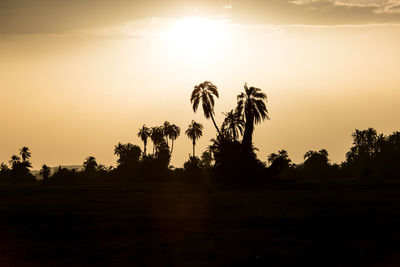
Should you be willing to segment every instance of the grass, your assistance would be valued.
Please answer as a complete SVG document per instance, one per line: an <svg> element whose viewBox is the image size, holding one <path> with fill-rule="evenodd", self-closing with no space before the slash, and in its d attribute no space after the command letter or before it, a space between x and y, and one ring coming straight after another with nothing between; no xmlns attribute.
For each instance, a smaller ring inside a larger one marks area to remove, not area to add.
<svg viewBox="0 0 400 267"><path fill-rule="evenodd" d="M139 185L106 187L46 187L0 188L0 266L70 266L104 265L121 266L129 265L146 266L262 266L268 265L313 266L349 266L357 265L374 266L378 265L395 266L400 264L400 185L326 185L306 184L276 185L255 189L223 189L210 186L190 184L168 184L160 185L143 184Z"/></svg>

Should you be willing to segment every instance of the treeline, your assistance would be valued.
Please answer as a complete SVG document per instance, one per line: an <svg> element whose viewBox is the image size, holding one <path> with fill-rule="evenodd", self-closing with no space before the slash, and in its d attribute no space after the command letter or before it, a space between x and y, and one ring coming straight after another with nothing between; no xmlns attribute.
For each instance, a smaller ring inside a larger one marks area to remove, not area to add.
<svg viewBox="0 0 400 267"><path fill-rule="evenodd" d="M18 155L12 155L9 165L2 163L0 167L0 183L5 184L23 183L68 184L132 182L165 180L173 178L226 183L267 183L275 181L293 181L341 179L349 179L357 181L375 181L383 179L400 178L400 132L395 132L389 135L377 134L375 129L357 130L352 134L353 144L346 156L346 160L340 164L331 164L327 150L309 151L304 154L304 162L299 165L292 163L286 150L281 150L268 156L265 162L257 158L252 138L256 125L268 119L267 96L259 88L244 86L244 91L237 96L236 108L224 114L223 124L219 128L214 117L215 98L219 97L217 86L207 81L194 87L190 99L194 113L201 107L206 118L211 119L216 131L216 137L210 140L210 144L199 158L196 154L196 141L202 137L204 126L192 120L184 133L192 142L192 153L181 169L169 166L175 142L181 134L180 127L167 121L163 125L154 127L141 126L137 134L143 143L143 151L138 145L120 143L115 146L114 153L118 158L116 167L107 167L98 163L94 156L88 156L83 163L83 170L69 169L60 167L54 172L45 164L40 171L41 181L36 180L29 170L33 167L30 162L31 153L28 147L21 148ZM148 140L152 141L152 150L148 153Z"/></svg>
<svg viewBox="0 0 400 267"><path fill-rule="evenodd" d="M389 135L377 134L376 130L371 128L364 130L357 130L352 134L353 144L346 156L346 160L340 164L331 163L327 150L307 151L304 155L304 161L300 164L293 164L287 151L283 150L270 154L265 162L247 159L247 163L242 161L237 154L231 154L235 149L235 141L228 146L216 140L198 157L193 155L184 163L183 168L175 168L170 165L171 149L166 143L167 134L163 134L158 142L153 140L154 153L145 154L139 146L129 143L116 145L113 152L118 156L116 168L99 164L93 156L88 156L82 164L83 170L71 169L59 167L54 172L45 164L40 171L41 179L37 180L30 172L32 166L30 162L31 153L28 147L21 148L19 155L12 155L8 165L3 163L0 166L0 184L32 184L36 183L49 184L86 184L146 181L150 182L176 178L185 179L212 181L219 182L236 181L248 182L299 181L350 180L360 182L379 181L385 179L400 179L400 132L395 132ZM254 169L245 169L246 163ZM239 168L236 164L240 164Z"/></svg>

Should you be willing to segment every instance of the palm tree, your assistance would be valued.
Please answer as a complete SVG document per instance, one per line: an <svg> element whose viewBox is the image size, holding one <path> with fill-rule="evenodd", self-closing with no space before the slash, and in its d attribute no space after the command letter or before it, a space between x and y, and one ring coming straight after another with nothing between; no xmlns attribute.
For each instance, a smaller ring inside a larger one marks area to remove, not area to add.
<svg viewBox="0 0 400 267"><path fill-rule="evenodd" d="M221 135L221 133L214 119L214 107L215 103L214 100L214 96L219 97L218 91L216 86L210 82L209 81L205 81L205 82L195 86L190 99L191 102L193 107L193 111L196 112L200 103L201 102L203 109L204 115L207 119L211 118L215 127L216 128L219 135Z"/></svg>
<svg viewBox="0 0 400 267"><path fill-rule="evenodd" d="M163 127L152 127L150 137L153 143L153 155L155 152L155 148L164 141L164 132Z"/></svg>
<svg viewBox="0 0 400 267"><path fill-rule="evenodd" d="M180 131L181 131L180 127L174 124L172 124L170 128L169 135L170 140L171 138L171 156L173 151L174 146L174 142L180 135Z"/></svg>
<svg viewBox="0 0 400 267"><path fill-rule="evenodd" d="M166 144L168 145L169 132L171 131L171 126L170 122L166 121L165 121L162 127L164 135L166 140Z"/></svg>
<svg viewBox="0 0 400 267"><path fill-rule="evenodd" d="M143 154L146 155L146 150L148 137L150 136L151 132L149 128L144 125L143 124L142 128L140 128L138 133L138 137L140 137L144 144L144 150Z"/></svg>
<svg viewBox="0 0 400 267"><path fill-rule="evenodd" d="M305 159L303 160L307 160L309 159L318 152L311 150L310 150L306 152L303 157Z"/></svg>
<svg viewBox="0 0 400 267"><path fill-rule="evenodd" d="M289 159L288 152L287 151L283 149L283 150L278 151L278 156L283 157L281 158Z"/></svg>
<svg viewBox="0 0 400 267"><path fill-rule="evenodd" d="M185 133L192 141L193 145L193 157L195 157L195 150L196 140L200 138L202 135L203 125L199 123L196 123L193 119L192 121Z"/></svg>
<svg viewBox="0 0 400 267"><path fill-rule="evenodd" d="M85 172L93 172L97 170L98 164L95 157L91 156L88 156L83 163L83 168Z"/></svg>
<svg viewBox="0 0 400 267"><path fill-rule="evenodd" d="M10 165L11 163L12 168L13 168L20 163L21 163L21 160L19 156L15 155L14 154L11 158L11 160L9 160Z"/></svg>
<svg viewBox="0 0 400 267"><path fill-rule="evenodd" d="M278 157L279 156L275 153L271 153L268 157L268 159L267 159L269 164L271 165Z"/></svg>
<svg viewBox="0 0 400 267"><path fill-rule="evenodd" d="M224 121L222 125L222 132L226 133L233 138L234 141L236 141L239 134L242 135L243 133L243 129L245 124L240 113L236 112L233 110L229 111L231 112L225 113L224 112L225 117Z"/></svg>
<svg viewBox="0 0 400 267"><path fill-rule="evenodd" d="M120 157L123 153L125 147L124 146L124 145L119 142L116 146L115 144L114 153L114 154Z"/></svg>
<svg viewBox="0 0 400 267"><path fill-rule="evenodd" d="M267 110L266 106L267 98L266 94L261 91L261 89L253 87L249 87L245 83L244 88L245 92L238 95L236 100L238 101L236 110L240 114L244 116L245 120L245 128L242 143L243 147L247 150L251 150L252 142L252 137L254 129L254 125L259 123L265 119L269 119Z"/></svg>
<svg viewBox="0 0 400 267"><path fill-rule="evenodd" d="M43 181L47 181L49 176L50 176L51 171L51 167L50 169L45 163L42 167L41 171L40 169L40 174L43 178Z"/></svg>
<svg viewBox="0 0 400 267"><path fill-rule="evenodd" d="M20 149L20 154L24 163L25 162L31 157L31 153L28 147L25 146Z"/></svg>

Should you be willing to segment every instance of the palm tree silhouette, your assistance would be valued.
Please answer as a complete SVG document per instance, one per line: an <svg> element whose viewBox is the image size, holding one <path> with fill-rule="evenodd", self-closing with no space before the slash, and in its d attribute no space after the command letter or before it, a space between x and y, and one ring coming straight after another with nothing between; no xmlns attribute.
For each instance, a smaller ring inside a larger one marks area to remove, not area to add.
<svg viewBox="0 0 400 267"><path fill-rule="evenodd" d="M231 111L227 113L223 113L225 116L225 118L222 125L222 132L227 133L227 135L232 137L234 141L236 141L239 134L242 135L245 124L242 118L241 114L233 110L231 110Z"/></svg>
<svg viewBox="0 0 400 267"><path fill-rule="evenodd" d="M259 123L265 119L269 119L267 110L266 106L267 98L266 94L261 91L261 89L254 87L248 87L246 82L244 86L245 92L238 95L237 98L238 101L236 110L239 114L244 115L245 121L245 128L242 143L243 147L247 150L251 150L252 142L252 137L254 129L254 125Z"/></svg>
<svg viewBox="0 0 400 267"><path fill-rule="evenodd" d="M45 163L42 167L42 169L41 169L39 174L43 177L43 181L47 181L49 176L50 176L51 170Z"/></svg>
<svg viewBox="0 0 400 267"><path fill-rule="evenodd" d="M148 138L149 137L151 133L150 128L149 128L144 125L140 128L138 133L138 137L140 137L144 144L144 150L143 155L146 155L147 142Z"/></svg>
<svg viewBox="0 0 400 267"><path fill-rule="evenodd" d="M168 141L169 137L169 133L171 130L171 126L170 122L166 121L165 121L162 127L164 135L166 140L166 144L169 145Z"/></svg>
<svg viewBox="0 0 400 267"><path fill-rule="evenodd" d="M88 156L83 163L83 168L85 172L93 172L97 170L98 164L95 157L91 156Z"/></svg>
<svg viewBox="0 0 400 267"><path fill-rule="evenodd" d="M211 118L216 129L219 135L221 135L221 133L214 119L214 104L215 106L214 96L219 97L218 91L216 86L210 82L209 81L205 81L205 82L195 86L190 99L191 102L193 107L193 111L196 112L200 103L201 102L203 109L204 115L207 119Z"/></svg>
<svg viewBox="0 0 400 267"><path fill-rule="evenodd" d="M11 163L12 168L13 168L20 163L21 163L21 161L20 157L16 155L12 155L11 159L9 161L10 165Z"/></svg>
<svg viewBox="0 0 400 267"><path fill-rule="evenodd" d="M20 149L20 154L24 163L25 162L31 157L31 153L28 147L25 146Z"/></svg>
<svg viewBox="0 0 400 267"><path fill-rule="evenodd" d="M185 133L192 141L193 145L193 157L195 157L195 150L196 140L200 138L202 135L203 125L199 123L196 123L193 119L192 121Z"/></svg>
<svg viewBox="0 0 400 267"><path fill-rule="evenodd" d="M121 157L122 153L123 154L125 147L124 145L119 142L116 146L115 144L114 153L114 154L118 156L119 157Z"/></svg>
<svg viewBox="0 0 400 267"><path fill-rule="evenodd" d="M180 135L180 127L174 124L172 124L169 129L168 135L171 140L171 156L173 151L174 146L174 142Z"/></svg>
<svg viewBox="0 0 400 267"><path fill-rule="evenodd" d="M163 127L152 127L150 137L153 143L153 155L155 152L155 148L164 141L164 131Z"/></svg>

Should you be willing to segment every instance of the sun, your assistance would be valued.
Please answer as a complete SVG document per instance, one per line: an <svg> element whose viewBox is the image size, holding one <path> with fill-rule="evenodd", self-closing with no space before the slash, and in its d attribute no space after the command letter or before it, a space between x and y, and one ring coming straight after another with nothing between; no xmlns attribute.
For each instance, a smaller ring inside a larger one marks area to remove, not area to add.
<svg viewBox="0 0 400 267"><path fill-rule="evenodd" d="M209 60L218 56L224 48L226 44L228 35L227 22L220 20L215 20L199 17L188 17L186 18L178 19L172 22L165 35L172 52L183 58L197 61L202 60Z"/></svg>

